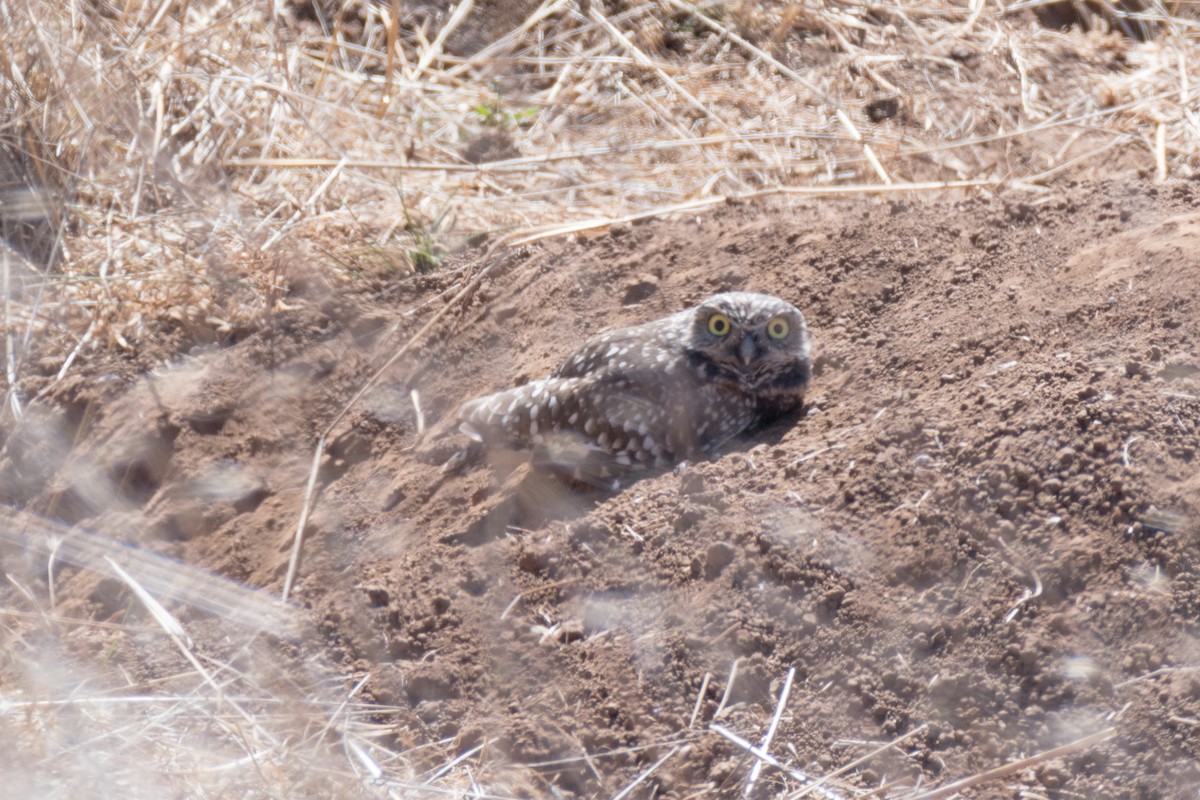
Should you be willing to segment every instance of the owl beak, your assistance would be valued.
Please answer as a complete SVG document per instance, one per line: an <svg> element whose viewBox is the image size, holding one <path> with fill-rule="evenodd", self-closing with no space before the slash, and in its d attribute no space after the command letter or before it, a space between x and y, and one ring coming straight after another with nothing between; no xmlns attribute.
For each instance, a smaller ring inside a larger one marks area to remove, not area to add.
<svg viewBox="0 0 1200 800"><path fill-rule="evenodd" d="M752 336L746 336L741 340L739 351L739 356L741 361L744 366L749 366L757 353L757 345Z"/></svg>

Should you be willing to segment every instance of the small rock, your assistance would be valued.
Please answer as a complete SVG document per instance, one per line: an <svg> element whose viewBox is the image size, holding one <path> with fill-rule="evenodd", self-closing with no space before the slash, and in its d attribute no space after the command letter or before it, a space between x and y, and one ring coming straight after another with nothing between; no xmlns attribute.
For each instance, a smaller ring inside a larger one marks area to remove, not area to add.
<svg viewBox="0 0 1200 800"><path fill-rule="evenodd" d="M868 104L865 108L868 118L873 122L877 123L896 116L899 112L900 108L900 102L898 98L894 97L886 97L874 101Z"/></svg>
<svg viewBox="0 0 1200 800"><path fill-rule="evenodd" d="M585 634L582 621L578 620L572 620L563 623L557 633L558 639L564 644L566 644L583 639Z"/></svg>
<svg viewBox="0 0 1200 800"><path fill-rule="evenodd" d="M652 275L642 275L625 286L622 302L625 306L637 304L647 299L659 290L659 279Z"/></svg>
<svg viewBox="0 0 1200 800"><path fill-rule="evenodd" d="M681 493L691 495L703 493L706 489L706 481L703 475L696 471L691 471L683 474L680 484L680 489Z"/></svg>
<svg viewBox="0 0 1200 800"><path fill-rule="evenodd" d="M736 552L734 548L726 542L716 542L707 549L705 556L704 572L707 579L711 580L718 576L735 558Z"/></svg>
<svg viewBox="0 0 1200 800"><path fill-rule="evenodd" d="M536 551L538 550L527 549L518 555L517 564L522 571L533 574L537 574L542 572L546 568L548 560L548 553Z"/></svg>
<svg viewBox="0 0 1200 800"><path fill-rule="evenodd" d="M721 785L727 782L733 775L739 766L738 760L731 758L714 763L709 771L709 779L717 785Z"/></svg>
<svg viewBox="0 0 1200 800"><path fill-rule="evenodd" d="M1048 790L1057 791L1065 785L1070 777L1062 760L1056 759L1047 762L1038 767L1035 774L1039 782Z"/></svg>
<svg viewBox="0 0 1200 800"><path fill-rule="evenodd" d="M366 593L369 605L373 608L383 608L387 606L390 598L387 590L383 587L371 586L365 586L362 590Z"/></svg>

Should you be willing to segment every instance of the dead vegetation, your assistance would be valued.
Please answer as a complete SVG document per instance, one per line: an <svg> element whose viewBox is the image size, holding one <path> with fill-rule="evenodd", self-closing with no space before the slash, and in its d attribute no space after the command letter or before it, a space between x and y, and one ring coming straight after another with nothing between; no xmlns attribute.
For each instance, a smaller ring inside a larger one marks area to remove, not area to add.
<svg viewBox="0 0 1200 800"><path fill-rule="evenodd" d="M464 0L451 7L403 3L67 2L0 0L0 214L5 301L6 431L34 399L23 388L30 370L60 380L80 353L109 347L133 352L146 337L179 330L188 341L218 341L288 307L293 262L303 256L331 288L436 270L448 253L486 240L519 243L669 212L693 212L735 199L851 192L1014 190L1033 194L1052 181L1125 167L1161 179L1197 175L1200 128L1195 99L1200 61L1196 20L1182 7L1151 4L949 3L938 0L831 3L552 0L521 4ZM5 663L0 719L15 747L6 758L42 763L85 750L114 757L26 776L73 788L96 766L133 783L154 763L163 794L185 787L189 796L442 793L496 796L474 781L468 751L420 775L413 752L439 742L401 742L352 691L335 695L321 680L267 679L196 659L178 623L153 611L152 593L134 590L152 612L137 625L73 621L13 580L32 610L4 612ZM171 678L147 683L102 663L79 662L53 681L30 680L50 650L27 639L29 629L88 651L104 638L143 636L152 621L167 632L191 666ZM210 746L183 758L172 743L181 731L203 731ZM38 363L39 346L50 342L53 363Z"/></svg>
<svg viewBox="0 0 1200 800"><path fill-rule="evenodd" d="M286 257L302 249L332 282L434 269L449 251L489 236L518 241L672 209L695 210L734 198L865 186L882 191L942 185L1037 187L1060 176L1118 164L1162 177L1193 175L1200 127L1192 101L1198 60L1194 20L1148 6L1137 12L1108 6L1067 30L1048 29L1048 4L840 3L835 5L667 0L651 3L461 3L451 8L382 3L60 4L5 0L0 15L11 34L0 52L5 124L0 132L6 225L19 252L10 252L8 324L28 347L30 334L72 336L85 347L132 347L148 330L171 326L218 339L287 302ZM1130 25L1153 37L1130 38Z"/></svg>

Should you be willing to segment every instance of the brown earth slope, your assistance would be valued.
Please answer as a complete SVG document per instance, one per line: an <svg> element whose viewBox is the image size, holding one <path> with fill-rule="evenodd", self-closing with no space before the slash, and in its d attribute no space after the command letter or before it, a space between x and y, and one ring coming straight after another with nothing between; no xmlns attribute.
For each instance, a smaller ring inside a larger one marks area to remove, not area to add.
<svg viewBox="0 0 1200 800"><path fill-rule="evenodd" d="M43 400L9 436L0 475L5 502L106 533L254 586L281 589L313 447L320 432L372 373L486 263L492 272L356 405L330 440L295 593L313 622L299 640L264 645L281 670L322 661L324 681L356 683L395 750L430 744L427 767L484 744L465 764L481 787L529 796L609 797L668 754L631 797L740 794L753 759L708 728L714 722L758 743L790 667L796 678L771 751L792 766L820 776L912 731L916 733L836 780L841 797L882 786L883 798L945 783L1115 727L1115 737L969 789L967 797L1192 797L1200 778L1200 567L1197 563L1197 420L1200 404L1200 186L1109 182L953 203L830 201L786 207L744 206L460 260L456 269L396 286L381 277L372 291L293 276L291 311L218 347L163 334L170 346L123 361L84 358L55 382L64 354L43 353ZM585 493L519 470L506 480L485 468L444 476L437 465L455 446L445 423L461 400L547 374L575 344L600 329L655 319L724 289L768 290L799 305L813 329L817 372L806 412L735 443L711 459L641 479L610 495ZM77 617L113 618L131 602L122 585L66 567L57 579L58 608ZM162 644L131 638L109 655L142 681L174 673L183 662ZM196 612L183 616L202 653L230 659L227 623ZM4 550L4 567L37 597L46 593L45 565ZM800 785L768 768L757 791L773 796ZM412 388L433 434L418 445Z"/></svg>

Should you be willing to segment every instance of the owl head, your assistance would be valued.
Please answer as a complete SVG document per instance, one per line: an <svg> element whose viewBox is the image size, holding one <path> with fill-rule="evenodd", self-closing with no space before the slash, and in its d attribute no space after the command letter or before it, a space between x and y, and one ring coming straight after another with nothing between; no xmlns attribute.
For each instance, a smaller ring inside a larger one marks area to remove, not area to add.
<svg viewBox="0 0 1200 800"><path fill-rule="evenodd" d="M772 295L730 291L710 297L694 309L687 353L689 361L707 378L783 407L799 405L811 378L810 340L805 319L796 307Z"/></svg>

